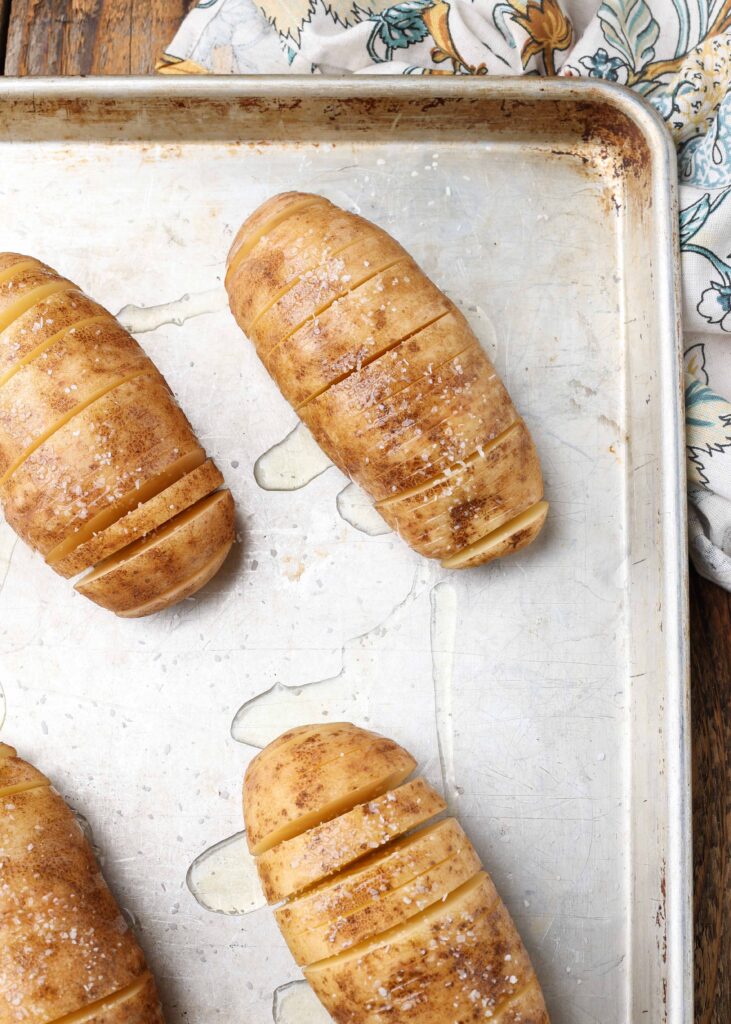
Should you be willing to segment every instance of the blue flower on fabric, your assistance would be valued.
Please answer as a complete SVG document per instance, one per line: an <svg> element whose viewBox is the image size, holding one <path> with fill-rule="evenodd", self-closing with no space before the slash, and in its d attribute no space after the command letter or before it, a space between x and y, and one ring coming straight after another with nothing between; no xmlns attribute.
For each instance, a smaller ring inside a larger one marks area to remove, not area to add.
<svg viewBox="0 0 731 1024"><path fill-rule="evenodd" d="M618 73L619 69L625 66L625 62L619 57L610 57L606 49L599 47L593 56L587 56L580 58L579 63L590 72L588 77L616 82L619 77Z"/></svg>
<svg viewBox="0 0 731 1024"><path fill-rule="evenodd" d="M370 13L369 20L375 23L367 48L371 58L380 63L382 59L376 53L374 47L375 38L379 38L386 48L386 60L390 60L394 49L404 49L425 39L429 33L423 18L423 11L432 6L434 0L407 0L386 9L380 13Z"/></svg>
<svg viewBox="0 0 731 1024"><path fill-rule="evenodd" d="M703 291L700 301L696 307L699 314L710 323L719 324L722 330L731 332L731 285L722 284L717 282L711 282L711 287Z"/></svg>

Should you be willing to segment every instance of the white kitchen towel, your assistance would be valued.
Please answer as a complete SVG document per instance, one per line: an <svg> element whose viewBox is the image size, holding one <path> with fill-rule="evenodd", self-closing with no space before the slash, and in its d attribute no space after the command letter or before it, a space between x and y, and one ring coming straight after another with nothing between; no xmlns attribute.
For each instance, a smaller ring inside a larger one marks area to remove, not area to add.
<svg viewBox="0 0 731 1024"><path fill-rule="evenodd" d="M686 398L690 548L695 565L702 574L731 590L731 399L731 0L438 0L202 0L186 19L160 64L163 72L210 71L218 73L411 74L554 74L591 77L626 84L645 96L662 115L678 146L681 204L680 219L687 377Z"/></svg>

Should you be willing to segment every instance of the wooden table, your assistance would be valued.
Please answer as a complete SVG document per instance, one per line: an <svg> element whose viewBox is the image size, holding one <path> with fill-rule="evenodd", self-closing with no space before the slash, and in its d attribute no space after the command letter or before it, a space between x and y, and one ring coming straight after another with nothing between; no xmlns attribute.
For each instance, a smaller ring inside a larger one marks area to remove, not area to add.
<svg viewBox="0 0 731 1024"><path fill-rule="evenodd" d="M693 573L691 580L693 783L694 787L696 964L696 1024L729 1024L731 1020L731 682L731 596ZM6 75L142 74L152 72L156 57L173 36L191 0L0 0L0 67Z"/></svg>

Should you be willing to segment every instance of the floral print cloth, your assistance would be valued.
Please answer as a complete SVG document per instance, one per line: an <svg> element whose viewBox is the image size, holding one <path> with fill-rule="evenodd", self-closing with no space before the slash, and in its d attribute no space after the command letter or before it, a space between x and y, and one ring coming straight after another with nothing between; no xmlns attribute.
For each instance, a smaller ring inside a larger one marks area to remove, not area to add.
<svg viewBox="0 0 731 1024"><path fill-rule="evenodd" d="M686 412L691 556L700 572L731 591L731 387L731 0L401 0L202 0L185 21L161 62L161 71L236 73L385 73L430 75L536 74L582 76L626 84L645 96L659 111L677 143L681 189L680 239L682 256L686 358Z"/></svg>

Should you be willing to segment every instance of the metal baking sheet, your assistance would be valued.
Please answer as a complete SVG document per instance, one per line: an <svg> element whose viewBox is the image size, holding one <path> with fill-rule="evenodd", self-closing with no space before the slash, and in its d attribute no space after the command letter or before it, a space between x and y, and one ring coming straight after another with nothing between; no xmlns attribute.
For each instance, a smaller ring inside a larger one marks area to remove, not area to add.
<svg viewBox="0 0 731 1024"><path fill-rule="evenodd" d="M0 85L0 247L33 253L65 272L129 324L169 381L238 499L241 544L203 594L147 621L120 621L75 595L2 526L0 530L0 647L6 715L2 735L52 776L60 790L91 821L111 884L136 921L163 991L168 1021L298 1024L327 1019L309 999L268 911L240 915L252 900L241 838L240 782L253 749L294 721L354 719L400 739L445 789L512 911L534 960L555 1024L684 1023L691 1019L686 575L673 151L661 124L639 98L604 83L524 80L348 79L5 81ZM273 192L313 189L389 228L463 309L497 364L539 447L552 512L539 542L517 557L459 575L422 560L382 528L364 498L319 454L227 313L221 283L226 247L243 217Z"/></svg>

